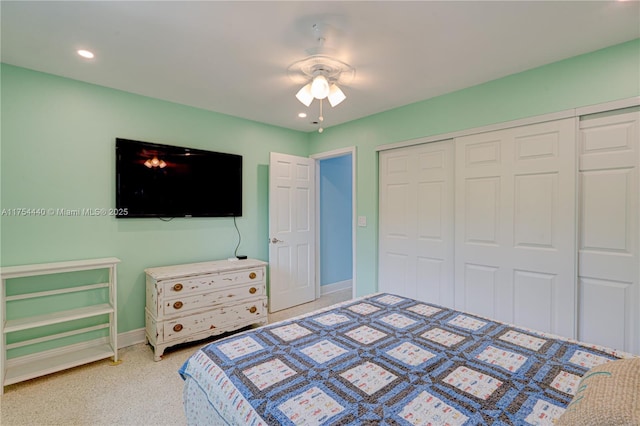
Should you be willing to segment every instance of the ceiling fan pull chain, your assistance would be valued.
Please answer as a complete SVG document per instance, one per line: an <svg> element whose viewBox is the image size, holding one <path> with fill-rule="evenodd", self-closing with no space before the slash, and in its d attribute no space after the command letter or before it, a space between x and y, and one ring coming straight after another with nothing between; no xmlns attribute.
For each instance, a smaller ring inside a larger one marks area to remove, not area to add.
<svg viewBox="0 0 640 426"><path fill-rule="evenodd" d="M324 119L323 114L323 99L320 99L320 111L319 120L318 118L319 123L322 123ZM319 134L323 132L323 128L321 125L318 130Z"/></svg>

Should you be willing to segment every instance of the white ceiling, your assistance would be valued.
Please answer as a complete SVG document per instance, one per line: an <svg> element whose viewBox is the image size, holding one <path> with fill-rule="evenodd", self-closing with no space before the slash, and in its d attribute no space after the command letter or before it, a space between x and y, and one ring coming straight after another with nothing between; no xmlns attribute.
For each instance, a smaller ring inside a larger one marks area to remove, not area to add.
<svg viewBox="0 0 640 426"><path fill-rule="evenodd" d="M317 46L313 23L325 27L326 45L337 57L356 68L356 77L344 90L348 99L334 108L324 107L325 127L342 123L640 37L640 1L411 1L357 1L353 2L271 1L89 1L1 1L1 59L6 63L283 127L312 132L318 127L310 123L319 114L317 100L307 109L293 97L300 86L287 76L287 66L308 55L307 50ZM87 62L74 53L79 47L94 51L96 58ZM301 120L296 114L308 110L309 117Z"/></svg>

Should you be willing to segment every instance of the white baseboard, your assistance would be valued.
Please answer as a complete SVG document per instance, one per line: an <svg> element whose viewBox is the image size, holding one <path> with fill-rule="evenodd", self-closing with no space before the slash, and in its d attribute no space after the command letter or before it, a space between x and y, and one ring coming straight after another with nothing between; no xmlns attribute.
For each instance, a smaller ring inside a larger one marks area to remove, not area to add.
<svg viewBox="0 0 640 426"><path fill-rule="evenodd" d="M145 342L145 328L141 328L118 334L118 349L122 348Z"/></svg>
<svg viewBox="0 0 640 426"><path fill-rule="evenodd" d="M321 296L332 293L349 289L352 289L353 281L351 280L346 280L337 282L320 286L321 292Z"/></svg>

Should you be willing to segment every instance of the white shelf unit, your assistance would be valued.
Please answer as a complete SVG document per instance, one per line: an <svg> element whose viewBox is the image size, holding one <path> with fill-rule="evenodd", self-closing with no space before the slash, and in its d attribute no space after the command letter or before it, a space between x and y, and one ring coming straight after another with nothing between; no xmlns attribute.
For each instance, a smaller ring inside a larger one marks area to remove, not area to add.
<svg viewBox="0 0 640 426"><path fill-rule="evenodd" d="M117 257L4 267L0 268L0 274L2 281L0 312L2 320L2 337L0 341L0 394L2 394L5 386L98 360L111 357L117 363L117 271L116 266L120 261ZM7 320L7 306L13 302L98 290L106 289L108 293L108 303L102 302L69 310L62 310L46 314ZM11 282L12 279L39 276L50 276L56 274L69 273L107 269L109 277L107 282L95 284L77 285L45 291L21 292L14 287L8 296L7 287L20 284ZM108 323L76 328L65 332L51 334L7 344L7 334L29 330L103 315L108 315ZM39 352L7 359L7 350L38 344L104 329L109 329L109 337L103 337Z"/></svg>

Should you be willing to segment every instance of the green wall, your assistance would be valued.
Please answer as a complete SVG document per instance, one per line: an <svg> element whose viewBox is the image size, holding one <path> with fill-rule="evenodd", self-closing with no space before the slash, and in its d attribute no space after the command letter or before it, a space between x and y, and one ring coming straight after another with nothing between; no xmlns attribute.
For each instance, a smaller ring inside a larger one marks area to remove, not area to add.
<svg viewBox="0 0 640 426"><path fill-rule="evenodd" d="M237 221L242 233L241 253L263 260L268 260L268 164L270 151L303 156L351 146L357 147L356 180L357 216L367 216L368 227L357 227L357 293L361 295L376 291L377 269L377 157L376 146L640 95L640 39L528 71L327 129L322 134L297 132L32 71L3 64L1 70L1 91L0 208L108 208L114 206L114 139L120 137L242 154L244 158L244 216ZM124 332L144 327L144 268L148 267L230 257L238 240L232 220L228 218L156 220L116 219L111 217L1 216L0 221L0 253L2 266L63 260L116 256L122 259L118 275L119 331Z"/></svg>
<svg viewBox="0 0 640 426"><path fill-rule="evenodd" d="M115 206L115 138L120 137L234 153L243 155L243 216L236 221L243 237L238 253L268 261L268 167L270 150L307 157L308 146L306 134L41 73L3 64L1 71L2 128L1 132L0 209L37 208L50 209L111 208ZM112 217L16 216L0 216L1 262L2 266L115 256L122 260L118 267L118 330L124 332L144 327L145 284L143 270L148 267L232 257L238 239L232 218L208 218L176 219L167 222L156 219L116 219Z"/></svg>
<svg viewBox="0 0 640 426"><path fill-rule="evenodd" d="M367 216L368 227L357 227L356 242L356 276L357 294L362 295L376 291L377 275L377 243L378 199L377 195L378 169L376 146L435 135L616 100L640 95L640 38L632 41L509 76L483 84L364 118L334 127L325 128L324 132L310 134L310 148L312 154L330 151L339 148L353 146L357 147L356 176L357 216Z"/></svg>

